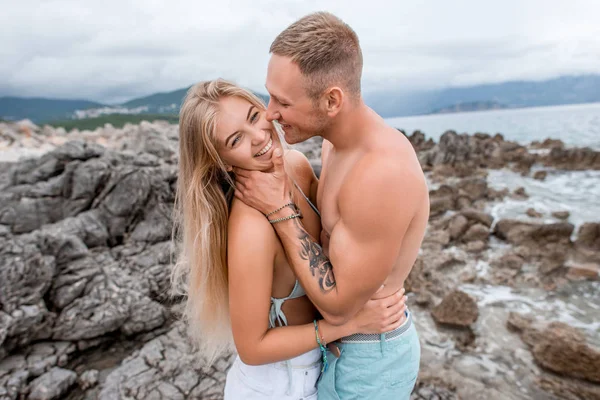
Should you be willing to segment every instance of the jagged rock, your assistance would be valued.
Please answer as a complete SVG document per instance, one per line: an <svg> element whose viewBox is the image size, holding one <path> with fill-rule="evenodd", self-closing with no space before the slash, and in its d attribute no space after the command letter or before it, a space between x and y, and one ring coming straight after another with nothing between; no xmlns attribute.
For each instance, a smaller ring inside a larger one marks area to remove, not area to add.
<svg viewBox="0 0 600 400"><path fill-rule="evenodd" d="M549 376L541 376L537 378L537 385L545 391L555 394L558 398L566 400L595 400L600 399L600 386L598 385L589 384L583 381L574 379L570 380Z"/></svg>
<svg viewBox="0 0 600 400"><path fill-rule="evenodd" d="M455 254L448 253L447 251L443 253L437 254L431 259L430 263L433 269L438 270L451 268L457 265L464 265L465 260Z"/></svg>
<svg viewBox="0 0 600 400"><path fill-rule="evenodd" d="M459 190L459 195L462 193L466 194L472 202L473 201L487 197L488 187L487 180L478 178L468 178L460 181L457 186Z"/></svg>
<svg viewBox="0 0 600 400"><path fill-rule="evenodd" d="M529 198L529 196L526 192L525 188L523 187L519 187L515 189L512 194L514 198L519 199L525 199Z"/></svg>
<svg viewBox="0 0 600 400"><path fill-rule="evenodd" d="M579 229L577 238L575 242L576 246L593 250L600 251L600 223L585 223Z"/></svg>
<svg viewBox="0 0 600 400"><path fill-rule="evenodd" d="M570 214L568 211L556 211L551 213L551 215L556 218L562 220L566 220L569 218Z"/></svg>
<svg viewBox="0 0 600 400"><path fill-rule="evenodd" d="M441 198L436 198L430 199L430 217L438 216L443 214L447 211L453 208L454 202L452 198L446 197Z"/></svg>
<svg viewBox="0 0 600 400"><path fill-rule="evenodd" d="M459 213L471 221L478 222L488 227L491 227L493 223L493 218L491 215L481 211L473 209L462 209Z"/></svg>
<svg viewBox="0 0 600 400"><path fill-rule="evenodd" d="M536 171L533 176L533 179L544 181L546 179L547 175L547 171L539 170L541 171Z"/></svg>
<svg viewBox="0 0 600 400"><path fill-rule="evenodd" d="M507 327L511 330L515 332L523 332L531 327L532 323L531 319L515 312L510 312L507 321Z"/></svg>
<svg viewBox="0 0 600 400"><path fill-rule="evenodd" d="M450 243L450 235L448 231L437 230L430 232L428 231L425 237L423 242L423 246L426 247L432 245L438 245L445 246Z"/></svg>
<svg viewBox="0 0 600 400"><path fill-rule="evenodd" d="M4 242L4 251L0 253L0 304L3 310L9 313L23 305L29 305L38 304L51 284L56 267L54 257L41 255L34 243L21 241L10 240Z"/></svg>
<svg viewBox="0 0 600 400"><path fill-rule="evenodd" d="M531 147L537 149L545 149L560 148L564 148L564 144L561 140L548 138L543 141L544 142L535 141L531 143Z"/></svg>
<svg viewBox="0 0 600 400"><path fill-rule="evenodd" d="M70 387L75 383L77 376L75 372L56 367L48 372L32 381L30 385L30 393L28 398L32 400L48 400L57 399L67 392Z"/></svg>
<svg viewBox="0 0 600 400"><path fill-rule="evenodd" d="M471 253L477 253L481 252L487 248L488 246L487 241L479 240L475 240L473 241L469 241L466 246L466 250Z"/></svg>
<svg viewBox="0 0 600 400"><path fill-rule="evenodd" d="M490 233L488 227L484 225L478 223L471 226L463 236L462 239L465 242L481 241L486 242L488 239Z"/></svg>
<svg viewBox="0 0 600 400"><path fill-rule="evenodd" d="M593 263L587 263L583 264L572 264L567 266L568 270L566 276L569 279L573 281L584 280L598 280L600 277L600 265Z"/></svg>
<svg viewBox="0 0 600 400"><path fill-rule="evenodd" d="M587 380L591 382L600 383L600 351L591 347L585 343L585 338L579 331L574 328L562 323L553 322L539 335L538 340L533 346L532 353L537 363L547 369L559 374Z"/></svg>
<svg viewBox="0 0 600 400"><path fill-rule="evenodd" d="M86 390L97 385L98 381L99 371L94 369L91 369L86 371L80 375L77 381L80 387L84 390Z"/></svg>
<svg viewBox="0 0 600 400"><path fill-rule="evenodd" d="M449 230L450 238L454 240L460 237L465 233L468 228L468 222L467 218L459 214L451 219L449 226Z"/></svg>
<svg viewBox="0 0 600 400"><path fill-rule="evenodd" d="M566 255L564 252L556 251L549 254L542 258L541 264L539 269L540 273L544 275L548 275L558 270L563 267L566 260Z"/></svg>
<svg viewBox="0 0 600 400"><path fill-rule="evenodd" d="M600 152L587 148L576 148L568 149L556 147L551 150L549 154L542 158L545 166L550 166L557 169L570 170L600 170Z"/></svg>
<svg viewBox="0 0 600 400"><path fill-rule="evenodd" d="M459 290L455 290L446 296L439 305L434 308L431 313L437 323L458 327L468 327L476 321L479 314L477 305L471 296Z"/></svg>
<svg viewBox="0 0 600 400"><path fill-rule="evenodd" d="M514 270L521 270L524 263L524 259L518 255L514 254L505 254L500 259L493 261L492 265L498 268L506 268Z"/></svg>
<svg viewBox="0 0 600 400"><path fill-rule="evenodd" d="M534 209L533 208L529 208L526 212L527 215L532 218L540 218L544 215L542 213L538 212Z"/></svg>
<svg viewBox="0 0 600 400"><path fill-rule="evenodd" d="M517 220L506 219L498 221L493 232L498 237L516 245L536 244L557 243L569 243L571 235L574 229L573 225L565 222L549 224L536 224L519 221Z"/></svg>
<svg viewBox="0 0 600 400"><path fill-rule="evenodd" d="M456 387L453 386L435 379L431 379L423 380L419 379L410 397L411 400L458 400L459 397L456 393Z"/></svg>
<svg viewBox="0 0 600 400"><path fill-rule="evenodd" d="M109 400L127 397L134 399L146 399L150 398L163 399L195 398L210 399L221 399L226 373L233 360L232 356L228 355L220 359L209 368L202 368L202 364L198 354L193 352L190 344L187 339L183 325L178 323L166 334L160 336L147 343L141 350L125 360L120 366L108 375L99 395L99 400Z"/></svg>
<svg viewBox="0 0 600 400"><path fill-rule="evenodd" d="M408 138L416 152L426 151L434 147L435 143L431 138L426 140L425 134L418 130L415 130L411 136L408 136Z"/></svg>

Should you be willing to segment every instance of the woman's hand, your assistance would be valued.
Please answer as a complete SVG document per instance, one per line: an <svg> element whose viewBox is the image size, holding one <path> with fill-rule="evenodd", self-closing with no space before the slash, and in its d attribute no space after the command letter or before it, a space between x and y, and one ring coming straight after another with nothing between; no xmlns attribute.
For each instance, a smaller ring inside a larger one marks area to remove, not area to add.
<svg viewBox="0 0 600 400"><path fill-rule="evenodd" d="M402 288L395 293L387 297L374 300L369 300L357 314L349 321L351 333L378 334L388 332L397 328L406 321L406 307L405 303L407 298L404 294L406 289Z"/></svg>

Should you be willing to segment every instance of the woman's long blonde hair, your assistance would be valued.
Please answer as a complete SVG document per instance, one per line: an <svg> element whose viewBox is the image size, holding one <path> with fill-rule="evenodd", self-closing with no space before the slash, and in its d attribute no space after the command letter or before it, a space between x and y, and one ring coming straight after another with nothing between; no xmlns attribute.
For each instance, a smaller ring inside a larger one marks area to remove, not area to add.
<svg viewBox="0 0 600 400"><path fill-rule="evenodd" d="M173 294L187 297L183 315L194 343L209 365L223 352L231 350L233 345L228 303L227 228L229 213L229 203L233 194L233 182L217 152L216 143L216 127L220 98L235 96L246 100L263 111L266 107L259 98L249 91L224 80L219 79L199 83L190 88L181 106L179 126L179 171L175 203L174 233L177 243L178 257L171 274Z"/></svg>

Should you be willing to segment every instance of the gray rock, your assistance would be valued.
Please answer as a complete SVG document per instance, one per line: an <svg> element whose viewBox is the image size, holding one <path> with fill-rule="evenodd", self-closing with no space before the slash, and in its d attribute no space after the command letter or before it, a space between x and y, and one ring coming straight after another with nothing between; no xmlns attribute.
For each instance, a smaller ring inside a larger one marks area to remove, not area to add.
<svg viewBox="0 0 600 400"><path fill-rule="evenodd" d="M30 384L30 390L29 399L34 400L50 400L59 398L68 391L70 387L74 384L77 378L77 374L72 371L56 367L48 372L32 381Z"/></svg>
<svg viewBox="0 0 600 400"><path fill-rule="evenodd" d="M172 231L172 222L171 218L172 212L172 206L162 203L160 203L155 206L151 207L144 220L137 225L131 235L132 240L154 243L167 240L171 237Z"/></svg>
<svg viewBox="0 0 600 400"><path fill-rule="evenodd" d="M85 288L90 280L101 273L100 267L93 257L83 257L63 265L59 270L58 276L54 281L50 293L50 298L55 307L62 309L68 305L83 294Z"/></svg>
<svg viewBox="0 0 600 400"><path fill-rule="evenodd" d="M19 241L12 241L4 243L12 249L4 248L9 251L0 253L0 304L5 311L11 312L22 305L26 305L37 304L42 298L51 284L55 271L55 261L54 257L41 255L37 247L31 246ZM29 252L28 249L36 249L38 252Z"/></svg>
<svg viewBox="0 0 600 400"><path fill-rule="evenodd" d="M468 222L467 218L462 215L458 214L452 218L449 225L449 229L450 237L454 240L459 238L465 233L468 228Z"/></svg>
<svg viewBox="0 0 600 400"><path fill-rule="evenodd" d="M166 319L166 311L162 305L153 301L146 297L142 297L139 301L132 304L131 309L132 311L128 320L121 326L121 331L126 335L131 335L152 330L163 325Z"/></svg>
<svg viewBox="0 0 600 400"><path fill-rule="evenodd" d="M125 322L129 315L130 300L124 295L115 290L106 291L94 290L91 294L81 298L78 298L62 310L57 319L55 326L53 337L56 340L70 340L91 339L118 330Z"/></svg>
<svg viewBox="0 0 600 400"><path fill-rule="evenodd" d="M484 225L477 223L469 228L465 234L463 235L462 240L466 242L478 241L487 241L490 233L489 228Z"/></svg>
<svg viewBox="0 0 600 400"><path fill-rule="evenodd" d="M478 222L488 227L492 227L493 219L492 215L486 213L475 209L464 209L459 212L468 219L473 221Z"/></svg>
<svg viewBox="0 0 600 400"><path fill-rule="evenodd" d="M457 327L468 327L476 321L479 315L478 307L477 304L473 298L467 294L459 290L455 290L449 294L433 309L431 313L436 322L446 325Z"/></svg>
<svg viewBox="0 0 600 400"><path fill-rule="evenodd" d="M121 366L108 375L99 395L99 400L110 400L120 398L145 399L153 398L160 399L194 398L211 399L221 399L227 370L233 360L233 355L228 355L218 361L210 367L202 367L202 362L197 353L193 352L182 324L177 323L169 332L150 341L139 351L124 361Z"/></svg>
<svg viewBox="0 0 600 400"><path fill-rule="evenodd" d="M570 214L568 211L556 211L551 213L551 215L556 218L562 220L566 220L569 218Z"/></svg>
<svg viewBox="0 0 600 400"><path fill-rule="evenodd" d="M98 383L99 371L94 369L91 369L86 371L79 376L78 381L79 386L84 390L86 390L97 385Z"/></svg>

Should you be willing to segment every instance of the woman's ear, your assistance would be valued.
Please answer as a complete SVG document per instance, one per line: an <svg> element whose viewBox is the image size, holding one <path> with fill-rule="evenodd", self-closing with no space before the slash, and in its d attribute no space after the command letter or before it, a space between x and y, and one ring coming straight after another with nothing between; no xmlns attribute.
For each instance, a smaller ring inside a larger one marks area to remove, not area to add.
<svg viewBox="0 0 600 400"><path fill-rule="evenodd" d="M233 168L233 167L229 165L225 165L225 168L227 172L231 172Z"/></svg>

